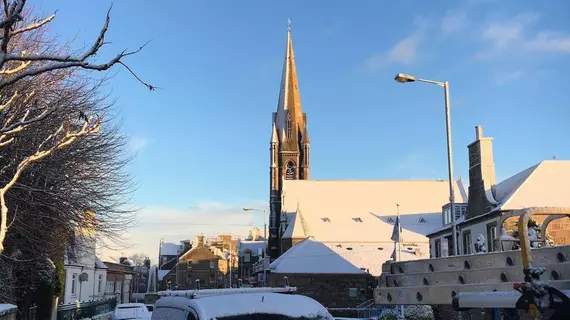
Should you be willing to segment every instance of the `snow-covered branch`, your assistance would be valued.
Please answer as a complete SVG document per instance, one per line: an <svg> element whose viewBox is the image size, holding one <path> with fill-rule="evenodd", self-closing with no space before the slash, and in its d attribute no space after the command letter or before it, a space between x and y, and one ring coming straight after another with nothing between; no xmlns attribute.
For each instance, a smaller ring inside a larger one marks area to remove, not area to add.
<svg viewBox="0 0 570 320"><path fill-rule="evenodd" d="M0 190L0 208L1 212L0 223L0 253L4 252L4 242L7 232L7 226L8 208L6 204L6 192L10 190L16 183L26 168L32 164L49 156L57 150L67 147L81 137L97 133L101 129L102 117L97 117L95 122L93 117L89 117L79 130L74 131L70 129L72 122L68 120L65 124L63 124L51 135L43 142L35 153L25 158L19 163L15 172L10 180ZM50 148L42 149L44 145L49 143L53 140L57 140Z"/></svg>

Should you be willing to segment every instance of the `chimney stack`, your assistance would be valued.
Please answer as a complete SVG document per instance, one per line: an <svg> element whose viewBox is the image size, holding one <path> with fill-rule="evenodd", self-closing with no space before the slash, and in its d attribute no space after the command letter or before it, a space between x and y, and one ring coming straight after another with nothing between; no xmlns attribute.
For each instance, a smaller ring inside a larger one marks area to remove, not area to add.
<svg viewBox="0 0 570 320"><path fill-rule="evenodd" d="M493 156L493 138L489 137L484 137L482 126L475 126L476 140L468 146L469 154L469 193L467 215L467 219L484 214L493 209L496 203L495 196L495 192L494 188L496 183L495 178L495 170Z"/></svg>
<svg viewBox="0 0 570 320"><path fill-rule="evenodd" d="M483 137L483 130L482 126L477 126L475 127L476 131L476 138L477 140L481 140Z"/></svg>
<svg viewBox="0 0 570 320"><path fill-rule="evenodd" d="M196 247L203 247L204 245L204 236L205 235L201 234L197 236L197 243Z"/></svg>

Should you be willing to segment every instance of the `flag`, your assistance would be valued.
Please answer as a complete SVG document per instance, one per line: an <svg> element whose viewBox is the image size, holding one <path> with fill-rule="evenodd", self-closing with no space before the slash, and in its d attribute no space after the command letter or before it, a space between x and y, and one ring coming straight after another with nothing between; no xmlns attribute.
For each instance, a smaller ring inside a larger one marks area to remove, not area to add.
<svg viewBox="0 0 570 320"><path fill-rule="evenodd" d="M401 241L401 237L402 229L399 218L399 216L398 216L394 224L394 227L391 239L392 241L399 242Z"/></svg>

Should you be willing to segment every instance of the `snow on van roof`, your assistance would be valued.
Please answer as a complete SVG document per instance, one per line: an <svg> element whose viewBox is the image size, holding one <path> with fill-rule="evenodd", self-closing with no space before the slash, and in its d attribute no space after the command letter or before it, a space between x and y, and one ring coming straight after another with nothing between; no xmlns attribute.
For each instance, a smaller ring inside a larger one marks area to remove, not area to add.
<svg viewBox="0 0 570 320"><path fill-rule="evenodd" d="M245 293L237 295L221 295L200 297L194 301L201 319L208 319L255 313L268 314L277 314L295 318L305 317L310 318L333 319L326 309L318 302L306 296L274 293Z"/></svg>
<svg viewBox="0 0 570 320"><path fill-rule="evenodd" d="M159 296L179 296L186 297L199 296L222 295L234 294L253 293L291 293L296 292L297 288L295 287L258 287L254 288L233 288L213 289L191 290L169 290L157 292Z"/></svg>

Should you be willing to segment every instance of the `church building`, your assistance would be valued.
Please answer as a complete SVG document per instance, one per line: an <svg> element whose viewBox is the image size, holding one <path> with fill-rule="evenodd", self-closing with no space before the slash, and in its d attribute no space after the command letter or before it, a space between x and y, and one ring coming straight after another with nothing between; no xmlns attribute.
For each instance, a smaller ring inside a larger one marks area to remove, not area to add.
<svg viewBox="0 0 570 320"><path fill-rule="evenodd" d="M423 255L429 255L429 242L426 235L439 229L445 216L443 210L449 202L449 183L444 180L380 180L374 181L328 180L310 180L310 156L311 148L308 131L307 116L302 107L290 25L287 34L287 43L277 108L272 117L272 130L270 142L270 209L268 251L273 262L296 244L309 238L331 248L331 252L351 250L346 258L365 271L371 264L379 266L385 261L371 261L364 263L358 260L359 256L371 257L370 250L383 255L377 259L388 259L393 249L390 237L397 214L401 215L404 239L414 254L421 250ZM467 209L467 195L460 179L454 182L457 218ZM276 265L272 263L272 273L277 272ZM347 249L343 244L352 243Z"/></svg>

